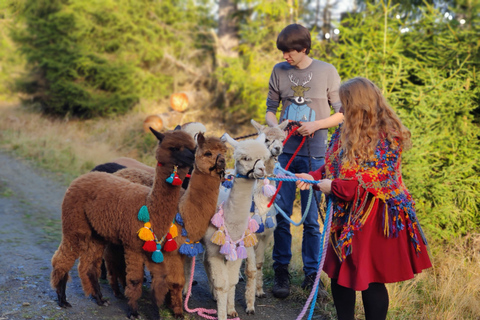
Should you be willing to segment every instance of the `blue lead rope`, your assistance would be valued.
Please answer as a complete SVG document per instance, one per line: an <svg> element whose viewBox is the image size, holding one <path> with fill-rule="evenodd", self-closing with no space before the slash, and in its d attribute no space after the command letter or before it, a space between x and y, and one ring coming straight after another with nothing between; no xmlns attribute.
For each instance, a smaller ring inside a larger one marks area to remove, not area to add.
<svg viewBox="0 0 480 320"><path fill-rule="evenodd" d="M316 184L320 182L320 181L297 178L294 174L282 168L278 162L275 165L274 172L281 172L287 176L291 176L295 178L283 177L281 178L271 177L266 178L273 181L291 181L289 182L301 181L306 182L312 184ZM286 219L292 224L296 226L300 226L304 222L309 211L312 199L313 192L313 188L311 185L309 189L309 194L308 198L307 205L301 219L298 223L294 221L275 203L274 204L277 211Z"/></svg>

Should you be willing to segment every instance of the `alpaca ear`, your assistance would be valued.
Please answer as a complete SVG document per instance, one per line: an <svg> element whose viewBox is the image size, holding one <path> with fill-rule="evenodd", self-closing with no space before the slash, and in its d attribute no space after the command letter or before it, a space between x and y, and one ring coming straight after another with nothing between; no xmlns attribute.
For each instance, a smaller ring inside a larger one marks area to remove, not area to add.
<svg viewBox="0 0 480 320"><path fill-rule="evenodd" d="M159 141L160 142L162 142L165 136L165 135L157 131L151 127L148 128L151 130L151 131Z"/></svg>
<svg viewBox="0 0 480 320"><path fill-rule="evenodd" d="M205 138L202 132L197 132L199 133L195 134L195 138L194 138L196 141L198 145L198 146L202 147L205 142Z"/></svg>
<svg viewBox="0 0 480 320"><path fill-rule="evenodd" d="M182 129L181 125L177 125L174 130L174 131L181 130Z"/></svg>
<svg viewBox="0 0 480 320"><path fill-rule="evenodd" d="M231 146L236 147L238 145L238 141L234 140L231 136L228 135L228 133L224 133L220 139L221 139L221 141L229 143Z"/></svg>
<svg viewBox="0 0 480 320"><path fill-rule="evenodd" d="M256 141L261 141L259 142L265 143L266 136L265 133L260 133L258 137L257 136Z"/></svg>
<svg viewBox="0 0 480 320"><path fill-rule="evenodd" d="M287 126L289 122L288 120L284 120L283 122L278 125L278 128L282 130L286 130L285 129Z"/></svg>
<svg viewBox="0 0 480 320"><path fill-rule="evenodd" d="M266 127L257 122L253 119L252 118L251 123L251 124L256 128L258 132L262 132L262 130Z"/></svg>

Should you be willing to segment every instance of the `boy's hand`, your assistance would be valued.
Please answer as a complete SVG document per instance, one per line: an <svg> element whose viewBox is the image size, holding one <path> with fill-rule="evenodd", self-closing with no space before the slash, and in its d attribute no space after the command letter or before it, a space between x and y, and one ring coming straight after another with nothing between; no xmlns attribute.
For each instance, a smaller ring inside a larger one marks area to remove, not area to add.
<svg viewBox="0 0 480 320"><path fill-rule="evenodd" d="M311 184L303 181L296 181L296 184L299 189L303 190L307 190L310 188ZM298 178L304 179L307 180L314 180L314 178L310 175L306 173L297 173L294 175Z"/></svg>

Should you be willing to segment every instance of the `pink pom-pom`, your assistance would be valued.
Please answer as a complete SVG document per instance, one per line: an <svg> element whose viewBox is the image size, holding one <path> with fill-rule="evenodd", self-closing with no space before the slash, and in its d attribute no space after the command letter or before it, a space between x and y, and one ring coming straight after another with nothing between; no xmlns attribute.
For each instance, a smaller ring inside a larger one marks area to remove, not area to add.
<svg viewBox="0 0 480 320"><path fill-rule="evenodd" d="M219 209L212 218L211 221L212 224L218 228L219 228L224 225L223 209Z"/></svg>
<svg viewBox="0 0 480 320"><path fill-rule="evenodd" d="M275 194L276 190L276 188L268 182L268 179L264 179L264 184L262 187L262 192L265 197L270 198Z"/></svg>
<svg viewBox="0 0 480 320"><path fill-rule="evenodd" d="M236 250L237 252L237 257L240 259L246 259L247 257L247 252L245 246L244 248L243 240L239 245Z"/></svg>
<svg viewBox="0 0 480 320"><path fill-rule="evenodd" d="M224 245L223 244L221 248L220 249L220 253L225 255L229 255L231 252L231 243L227 241L226 241Z"/></svg>
<svg viewBox="0 0 480 320"><path fill-rule="evenodd" d="M229 254L226 255L226 260L231 261L236 261L238 257L237 255L237 251L236 251L234 243L233 245L232 243Z"/></svg>
<svg viewBox="0 0 480 320"><path fill-rule="evenodd" d="M248 229L252 232L256 232L259 228L259 226L258 222L254 219L250 218L249 221L248 225Z"/></svg>

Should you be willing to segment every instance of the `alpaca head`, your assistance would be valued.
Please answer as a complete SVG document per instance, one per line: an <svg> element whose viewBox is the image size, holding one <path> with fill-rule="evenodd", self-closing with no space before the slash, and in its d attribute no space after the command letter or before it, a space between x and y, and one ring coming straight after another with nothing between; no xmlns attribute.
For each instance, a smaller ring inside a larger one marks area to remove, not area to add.
<svg viewBox="0 0 480 320"><path fill-rule="evenodd" d="M192 167L195 159L195 143L191 135L181 130L168 131L165 133L161 133L151 128L150 129L159 141L159 143L155 155L158 162L163 165L169 167L177 166L179 168Z"/></svg>
<svg viewBox="0 0 480 320"><path fill-rule="evenodd" d="M265 144L265 134L261 133L255 140L251 140L237 141L232 138L226 133L222 136L222 140L226 141L235 148L233 156L235 161L235 168L236 174L256 179L265 177L265 162L269 159L271 154Z"/></svg>
<svg viewBox="0 0 480 320"><path fill-rule="evenodd" d="M262 125L252 119L251 121L252 125L256 128L259 134L264 133L266 138L265 139L265 143L270 151L272 157L276 157L282 153L283 149L283 142L286 137L285 129L288 124L288 120L283 121L282 123L276 126L272 127Z"/></svg>
<svg viewBox="0 0 480 320"><path fill-rule="evenodd" d="M210 174L208 175L223 177L225 173L226 161L225 159L227 150L225 143L218 138L214 137L205 137L201 131L197 135L197 148L195 156L195 170L197 170L204 174Z"/></svg>

